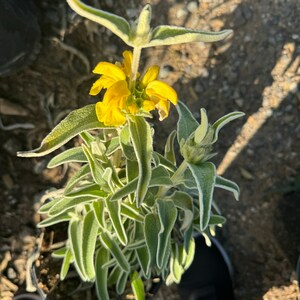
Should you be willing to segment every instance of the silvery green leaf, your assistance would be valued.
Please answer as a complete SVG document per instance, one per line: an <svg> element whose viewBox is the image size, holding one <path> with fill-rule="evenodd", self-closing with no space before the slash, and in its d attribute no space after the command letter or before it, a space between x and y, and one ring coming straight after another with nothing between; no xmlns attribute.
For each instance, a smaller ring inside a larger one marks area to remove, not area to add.
<svg viewBox="0 0 300 300"><path fill-rule="evenodd" d="M47 168L53 168L58 166L62 164L73 162L87 162L87 160L83 152L81 147L76 147L69 149L57 155L51 159L47 166Z"/></svg>
<svg viewBox="0 0 300 300"><path fill-rule="evenodd" d="M210 162L206 162L199 165L196 165L188 163L188 166L192 173L196 181L199 195L199 202L200 224L200 231L204 231L208 225L210 216L212 201L213 194L216 177L216 169L214 164Z"/></svg>
<svg viewBox="0 0 300 300"><path fill-rule="evenodd" d="M214 42L222 40L231 34L233 30L225 30L217 32L211 32L189 29L184 27L170 26L166 25L162 25L157 27L153 30L152 37L150 41L146 47L150 47L164 45L170 45L187 43L196 42Z"/></svg>
<svg viewBox="0 0 300 300"><path fill-rule="evenodd" d="M194 259L195 251L195 242L194 238L191 237L189 241L187 251L186 250L187 255L184 264L184 270L187 270L190 266L192 263Z"/></svg>
<svg viewBox="0 0 300 300"><path fill-rule="evenodd" d="M144 222L144 218L141 211L140 211L135 207L134 206L127 203L122 202L121 205L121 215L122 215L135 221L142 223Z"/></svg>
<svg viewBox="0 0 300 300"><path fill-rule="evenodd" d="M94 255L97 237L98 229L99 228L98 223L95 217L93 210L90 210L84 217L83 221L82 238L82 266L87 278L89 281L93 281L95 277Z"/></svg>
<svg viewBox="0 0 300 300"><path fill-rule="evenodd" d="M194 217L193 210L193 198L188 194L184 192L180 191L176 191L169 197L174 203L176 207L184 211L184 217L180 230L184 232L185 231L190 227L193 221L193 215Z"/></svg>
<svg viewBox="0 0 300 300"><path fill-rule="evenodd" d="M226 222L226 218L222 216L218 215L212 215L210 216L209 225L217 225L224 224Z"/></svg>
<svg viewBox="0 0 300 300"><path fill-rule="evenodd" d="M73 210L68 210L61 213L57 215L48 217L48 218L37 224L37 227L40 228L41 228L49 226L63 222L68 221L71 219L70 212L74 210L72 209Z"/></svg>
<svg viewBox="0 0 300 300"><path fill-rule="evenodd" d="M149 187L157 186L172 185L173 183L170 178L170 175L166 169L162 166L157 166L159 167L154 168L151 175L151 179L149 185ZM118 190L112 195L111 200L111 201L115 201L127 196L128 195L136 191L138 183L138 179L136 178Z"/></svg>
<svg viewBox="0 0 300 300"><path fill-rule="evenodd" d="M81 138L85 143L88 146L90 146L91 143L95 141L95 137L88 132L86 131L84 131L79 134Z"/></svg>
<svg viewBox="0 0 300 300"><path fill-rule="evenodd" d="M201 144L202 141L206 135L208 128L208 120L207 116L206 111L203 107L200 111L201 113L201 123L198 127L195 132L195 136L194 139L196 144Z"/></svg>
<svg viewBox="0 0 300 300"><path fill-rule="evenodd" d="M67 274L71 263L73 259L72 253L70 249L67 249L67 251L64 257L63 262L61 267L60 276L60 280L64 280Z"/></svg>
<svg viewBox="0 0 300 300"><path fill-rule="evenodd" d="M154 158L158 161L158 165L162 165L163 166L168 170L173 173L177 170L176 166L170 161L159 153L157 152L153 152L153 158Z"/></svg>
<svg viewBox="0 0 300 300"><path fill-rule="evenodd" d="M218 138L218 134L221 128L231 121L236 119L245 115L243 112L241 112L235 111L237 112L233 112L226 115L217 120L212 126L212 127L214 130L214 137L212 143L214 143L216 142Z"/></svg>
<svg viewBox="0 0 300 300"><path fill-rule="evenodd" d="M185 172L184 173L183 183L185 187L189 189L193 189L197 188L197 185L194 177L190 170L190 169L187 168Z"/></svg>
<svg viewBox="0 0 300 300"><path fill-rule="evenodd" d="M128 276L128 272L123 272L125 271L121 272L118 278L116 285L116 290L118 294L118 295L122 295L124 292L127 282Z"/></svg>
<svg viewBox="0 0 300 300"><path fill-rule="evenodd" d="M129 127L130 126L126 125L121 129L119 136L119 140L121 148L127 160L134 161L136 160L136 157L133 146L132 147L131 141Z"/></svg>
<svg viewBox="0 0 300 300"><path fill-rule="evenodd" d="M112 266L112 269L109 274L107 282L108 286L111 286L116 284L121 273L122 272L118 264L115 264L113 268Z"/></svg>
<svg viewBox="0 0 300 300"><path fill-rule="evenodd" d="M70 178L64 190L64 194L70 193L71 190L84 178L88 175L90 174L90 170L89 165L84 165Z"/></svg>
<svg viewBox="0 0 300 300"><path fill-rule="evenodd" d="M164 151L164 155L166 159L172 163L172 164L176 166L176 160L174 146L174 142L176 135L176 130L173 130L168 137L166 143Z"/></svg>
<svg viewBox="0 0 300 300"><path fill-rule="evenodd" d="M41 144L39 148L29 151L23 151L16 153L20 157L38 157L43 156L52 152L60 147L66 143L75 136L83 131L98 128L105 128L104 124L98 121L95 110L95 104L91 104L79 109L73 111L52 130L44 139Z"/></svg>
<svg viewBox="0 0 300 300"><path fill-rule="evenodd" d="M102 198L107 196L107 194L105 191L101 190L98 184L94 184L86 186L85 186L81 188L74 191L70 192L66 194L65 195L66 198L72 198L87 197Z"/></svg>
<svg viewBox="0 0 300 300"><path fill-rule="evenodd" d="M150 258L146 273L147 275L149 269L156 264L156 259L158 247L158 238L161 227L160 221L158 215L157 215L153 213L150 213L145 216L144 232L146 243Z"/></svg>
<svg viewBox="0 0 300 300"><path fill-rule="evenodd" d="M110 218L111 221L118 238L122 245L126 245L128 241L124 226L122 222L121 211L121 201L111 201L108 197L105 201L106 207L108 211Z"/></svg>
<svg viewBox="0 0 300 300"><path fill-rule="evenodd" d="M239 200L240 190L238 185L234 182L223 177L219 176L216 177L215 187L221 188L232 192L236 200Z"/></svg>
<svg viewBox="0 0 300 300"><path fill-rule="evenodd" d="M148 189L152 171L151 167L152 147L152 137L150 127L143 117L136 117L129 121L129 128L131 136L131 140L133 145L138 162L139 168L139 174L136 193L136 203L139 208L143 201Z"/></svg>
<svg viewBox="0 0 300 300"><path fill-rule="evenodd" d="M51 256L55 258L61 258L65 257L66 253L67 253L68 249L67 247L63 247L61 248L60 248L52 252Z"/></svg>
<svg viewBox="0 0 300 300"><path fill-rule="evenodd" d="M96 256L95 266L96 274L96 290L99 300L110 300L107 288L108 268L103 266L108 262L110 256L108 250L103 247L102 247L97 251Z"/></svg>
<svg viewBox="0 0 300 300"><path fill-rule="evenodd" d="M173 244L172 247L171 257L170 262L170 270L173 276L173 279L176 284L179 284L181 280L181 278L185 270L184 270L181 259L180 258L179 248L177 244Z"/></svg>
<svg viewBox="0 0 300 300"><path fill-rule="evenodd" d="M158 199L157 202L159 221L160 219L160 229L158 237L158 248L156 257L157 265L161 269L163 265L167 259L167 249L170 237L171 232L174 226L177 216L177 210L173 202L174 201Z"/></svg>
<svg viewBox="0 0 300 300"><path fill-rule="evenodd" d="M114 14L98 9L89 6L78 0L67 0L68 3L73 10L80 15L105 27L111 31L119 37L126 43L130 45L129 40L130 30L130 26L128 22L123 18Z"/></svg>
<svg viewBox="0 0 300 300"><path fill-rule="evenodd" d="M105 218L104 215L105 205L104 200L97 200L99 201L95 201L92 203L95 216L97 220L100 227L102 228L106 228Z"/></svg>
<svg viewBox="0 0 300 300"><path fill-rule="evenodd" d="M89 203L95 200L96 198L93 196L83 196L85 197L71 198L64 198L62 199L53 206L48 212L49 216L56 216L67 210L71 209L80 204L84 204Z"/></svg>
<svg viewBox="0 0 300 300"><path fill-rule="evenodd" d="M130 266L127 260L127 259L122 252L119 246L116 242L108 232L103 232L100 234L100 238L102 243L105 247L107 249L108 249L116 260L118 264L123 271L127 273L130 271Z"/></svg>
<svg viewBox="0 0 300 300"><path fill-rule="evenodd" d="M120 148L120 145L119 136L113 138L107 142L106 143L106 153L104 153L108 156L112 155L114 152Z"/></svg>
<svg viewBox="0 0 300 300"><path fill-rule="evenodd" d="M43 214L48 213L49 210L57 203L63 198L61 197L60 197L53 199L48 202L43 204L38 211L39 214Z"/></svg>
<svg viewBox="0 0 300 300"><path fill-rule="evenodd" d="M87 281L88 279L84 271L83 265L82 246L82 236L83 230L82 221L75 219L73 219L69 224L69 230L68 234L70 243L70 247L72 254L74 258L74 264L78 273L83 281Z"/></svg>
<svg viewBox="0 0 300 300"><path fill-rule="evenodd" d="M99 162L97 160L93 155L89 148L86 145L82 144L83 151L86 156L87 157L90 168L91 173L94 180L97 184L101 185L101 186L106 184L106 183L103 178L103 169Z"/></svg>
<svg viewBox="0 0 300 300"><path fill-rule="evenodd" d="M136 300L145 300L145 294L143 281L139 275L137 271L134 271L131 277L131 284L132 290Z"/></svg>
<svg viewBox="0 0 300 300"><path fill-rule="evenodd" d="M196 130L199 125L198 123L186 105L179 101L177 106L176 107L178 111L179 115L179 119L177 125L177 135L178 143L180 144L182 140L187 140L190 136Z"/></svg>

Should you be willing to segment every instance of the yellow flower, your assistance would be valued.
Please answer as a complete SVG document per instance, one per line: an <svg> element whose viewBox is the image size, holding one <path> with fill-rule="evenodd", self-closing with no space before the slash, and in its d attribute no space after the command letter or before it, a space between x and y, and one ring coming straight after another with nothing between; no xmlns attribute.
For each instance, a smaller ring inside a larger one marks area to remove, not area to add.
<svg viewBox="0 0 300 300"><path fill-rule="evenodd" d="M148 113L157 108L161 121L168 116L171 101L175 106L178 100L175 90L165 83L157 79L159 72L159 66L154 66L150 67L142 78L138 78L135 84L130 84L130 79L132 59L132 52L124 50L123 55L124 59L122 64L118 63L114 64L106 62L101 62L94 68L93 72L102 76L93 84L89 95L96 95L100 93L102 89L106 89L104 96L103 101L96 104L96 113L99 121L104 123L107 126L120 126L125 123L127 114L135 115ZM128 88L133 86L132 91Z"/></svg>

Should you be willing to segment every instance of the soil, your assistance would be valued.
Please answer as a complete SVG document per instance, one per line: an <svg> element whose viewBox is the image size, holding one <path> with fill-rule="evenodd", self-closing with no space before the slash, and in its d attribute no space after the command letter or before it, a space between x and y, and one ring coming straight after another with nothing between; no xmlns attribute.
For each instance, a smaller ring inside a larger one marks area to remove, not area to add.
<svg viewBox="0 0 300 300"><path fill-rule="evenodd" d="M216 149L219 154L215 159L219 173L239 183L241 190L240 202L235 202L228 192L216 193L215 198L227 222L217 235L230 256L234 271L234 286L236 298L244 300L300 299L295 269L300 250L300 227L298 223L300 214L300 161L299 157L300 141L300 0L279 0L261 1L245 0L161 1L157 0L145 1L132 0L128 1L90 0L91 4L130 19L136 16L146 2L153 4L153 26L168 24L208 30L234 29L234 34L224 41L212 44L197 43L143 50L142 54L143 68L151 64L161 64L161 79L174 86L181 100L189 106L199 119L199 109L204 106L211 122L236 109L245 112L245 117L232 123L222 130ZM25 290L26 274L35 259L35 252L41 255L35 264L40 273L39 283L45 293L58 289L59 299L94 299L93 289L79 284L75 275L71 274L73 282L69 288L70 278L62 287L57 276L59 268L55 260L48 263L50 250L58 246L59 236L54 230L44 235L34 227L40 219L36 212L41 195L49 188L62 186L69 172L67 168L45 169L52 155L37 159L16 158L16 150L27 150L37 147L45 135L73 109L95 102L95 98L87 96L94 79L91 70L100 61L120 61L122 51L128 48L120 40L104 28L83 19L70 10L64 0L43 0L36 3L42 34L40 51L35 61L22 71L0 79L1 118L3 125L0 130L0 192L1 198L0 243L0 298L7 300ZM157 141L163 140L174 127L177 117L174 109L167 120L161 123L154 117ZM158 295L159 299L178 299L175 286L170 290L163 288ZM74 284L82 290L71 295ZM157 142L156 147L161 150L164 145Z"/></svg>

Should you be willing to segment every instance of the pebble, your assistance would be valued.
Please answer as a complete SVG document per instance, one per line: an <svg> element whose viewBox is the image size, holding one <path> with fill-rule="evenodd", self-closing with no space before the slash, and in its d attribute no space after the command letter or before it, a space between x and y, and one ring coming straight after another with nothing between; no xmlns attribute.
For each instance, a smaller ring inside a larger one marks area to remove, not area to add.
<svg viewBox="0 0 300 300"><path fill-rule="evenodd" d="M176 17L179 18L185 17L188 13L189 12L185 9L183 8L179 8L181 9L178 9L176 13Z"/></svg>
<svg viewBox="0 0 300 300"><path fill-rule="evenodd" d="M173 67L169 65L167 65L163 66L160 70L159 77L162 78L162 79L167 77L170 73L170 72L174 71L174 68Z"/></svg>
<svg viewBox="0 0 300 300"><path fill-rule="evenodd" d="M12 267L9 267L7 270L7 277L11 280L15 279L17 276L16 272L15 271Z"/></svg>
<svg viewBox="0 0 300 300"><path fill-rule="evenodd" d="M187 6L187 10L191 13L193 13L197 11L198 9L198 5L196 1L191 1Z"/></svg>
<svg viewBox="0 0 300 300"><path fill-rule="evenodd" d="M134 9L130 8L126 10L126 13L129 18L132 19L136 17L137 17L138 13L138 9Z"/></svg>

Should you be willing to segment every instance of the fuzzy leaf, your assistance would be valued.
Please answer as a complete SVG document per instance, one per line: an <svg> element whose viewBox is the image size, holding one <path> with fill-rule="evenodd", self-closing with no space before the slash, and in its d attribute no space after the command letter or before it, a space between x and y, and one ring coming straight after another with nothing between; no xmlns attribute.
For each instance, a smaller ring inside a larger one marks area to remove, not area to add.
<svg viewBox="0 0 300 300"><path fill-rule="evenodd" d="M133 207L133 206L122 202L121 205L121 214L126 217L138 222L142 223L144 222L144 218L139 210Z"/></svg>
<svg viewBox="0 0 300 300"><path fill-rule="evenodd" d="M119 137L121 147L124 154L128 161L135 161L136 159L136 157L133 146L132 147L131 141L129 127L130 126L126 125L121 129Z"/></svg>
<svg viewBox="0 0 300 300"><path fill-rule="evenodd" d="M155 28L153 32L151 40L146 47L150 47L164 45L170 45L187 43L196 42L214 42L222 40L231 34L233 30L225 30L218 32L211 32L189 29L184 27L170 26L166 25L162 25Z"/></svg>
<svg viewBox="0 0 300 300"><path fill-rule="evenodd" d="M90 170L89 165L84 165L70 178L64 190L64 194L66 194L70 192L77 184L78 183L85 177L90 174Z"/></svg>
<svg viewBox="0 0 300 300"><path fill-rule="evenodd" d="M128 276L128 272L121 272L118 278L116 285L116 290L118 294L118 295L122 295L124 292L127 282Z"/></svg>
<svg viewBox="0 0 300 300"><path fill-rule="evenodd" d="M217 175L215 185L216 187L224 189L229 191L232 192L236 200L239 200L240 191L239 187L236 183L232 181L227 179Z"/></svg>
<svg viewBox="0 0 300 300"><path fill-rule="evenodd" d="M158 214L160 222L160 229L158 239L158 247L156 259L158 268L159 267L161 269L167 258L167 254L166 254L169 241L171 232L174 226L177 216L177 210L173 202L173 201L159 199L157 200L158 210Z"/></svg>
<svg viewBox="0 0 300 300"><path fill-rule="evenodd" d="M158 215L157 215L153 213L149 213L145 218L144 232L146 243L150 258L146 273L147 273L151 266L155 265L158 247L158 238L161 227Z"/></svg>
<svg viewBox="0 0 300 300"><path fill-rule="evenodd" d="M121 38L124 42L130 45L129 40L130 30L130 26L128 22L123 18L114 14L98 9L89 6L78 0L67 0L68 3L73 10L80 15L105 27Z"/></svg>
<svg viewBox="0 0 300 300"><path fill-rule="evenodd" d="M134 272L131 277L131 284L132 290L134 294L136 300L145 300L145 296L143 280L142 280L137 271L134 271Z"/></svg>
<svg viewBox="0 0 300 300"><path fill-rule="evenodd" d="M95 276L94 255L97 236L99 226L94 214L93 210L90 210L84 217L83 221L82 240L82 265L85 273L89 281L93 281Z"/></svg>
<svg viewBox="0 0 300 300"><path fill-rule="evenodd" d="M141 205L143 201L148 189L152 171L151 167L152 145L152 139L151 130L149 125L143 117L135 117L134 119L129 121L129 128L131 135L131 139L135 152L138 161L139 169L139 174L137 186L136 197L136 202L138 208Z"/></svg>
<svg viewBox="0 0 300 300"><path fill-rule="evenodd" d="M208 120L206 112L206 110L202 108L200 111L201 113L201 123L198 127L195 132L195 136L194 139L196 144L201 144L202 141L206 135L208 128Z"/></svg>
<svg viewBox="0 0 300 300"><path fill-rule="evenodd" d="M95 268L96 272L96 287L97 295L100 300L110 300L107 288L108 268L103 266L108 262L109 258L109 251L103 247L102 247L97 251L96 256Z"/></svg>
<svg viewBox="0 0 300 300"><path fill-rule="evenodd" d="M218 134L222 127L233 120L234 120L245 115L243 112L241 112L235 111L237 112L233 112L226 115L217 120L212 126L212 127L214 130L214 137L212 143L214 143L216 142L218 138Z"/></svg>
<svg viewBox="0 0 300 300"><path fill-rule="evenodd" d="M158 160L158 163L163 166L168 170L173 173L177 170L176 166L170 161L159 153L157 152L153 152L153 158Z"/></svg>
<svg viewBox="0 0 300 300"><path fill-rule="evenodd" d="M102 198L107 196L107 193L100 189L98 184L92 184L72 192L65 194L65 197L68 198L76 198L87 197Z"/></svg>
<svg viewBox="0 0 300 300"><path fill-rule="evenodd" d="M69 233L68 233L70 244L71 249L74 259L74 263L77 271L83 281L87 281L87 277L84 271L83 265L82 248L82 228L83 230L82 221L73 219L70 223L69 226Z"/></svg>
<svg viewBox="0 0 300 300"><path fill-rule="evenodd" d="M95 110L95 104L91 104L79 109L73 111L51 131L44 139L41 144L39 148L29 151L23 151L16 153L20 157L38 157L43 156L52 152L60 147L66 143L75 136L83 131L98 128L105 128L104 124L98 121Z"/></svg>
<svg viewBox="0 0 300 300"><path fill-rule="evenodd" d="M226 218L222 217L224 216L216 215L212 215L210 216L209 225L217 225L224 224L226 222Z"/></svg>
<svg viewBox="0 0 300 300"><path fill-rule="evenodd" d="M71 263L73 259L72 253L70 249L67 249L67 251L62 264L60 274L60 280L64 280L67 274Z"/></svg>
<svg viewBox="0 0 300 300"><path fill-rule="evenodd" d="M47 166L49 168L53 168L58 166L62 164L73 162L87 162L87 159L83 152L81 147L76 147L69 149L57 155L51 159Z"/></svg>
<svg viewBox="0 0 300 300"><path fill-rule="evenodd" d="M104 217L104 213L105 205L104 200L100 200L92 202L93 206L94 213L100 227L102 228L106 228L105 218Z"/></svg>
<svg viewBox="0 0 300 300"><path fill-rule="evenodd" d="M199 125L198 123L186 105L179 101L177 106L176 107L178 111L179 115L179 119L177 125L177 135L178 143L180 144L182 140L187 140L190 135L196 130Z"/></svg>
<svg viewBox="0 0 300 300"><path fill-rule="evenodd" d="M126 258L122 252L119 246L116 242L111 236L108 232L103 232L100 234L100 238L102 243L105 247L107 249L108 249L116 260L118 264L123 271L127 273L130 271L130 266Z"/></svg>
<svg viewBox="0 0 300 300"><path fill-rule="evenodd" d="M173 130L168 137L166 143L164 151L164 155L166 159L172 163L172 164L176 166L176 160L174 146L174 141L176 136L176 132L177 131Z"/></svg>
<svg viewBox="0 0 300 300"><path fill-rule="evenodd" d="M213 163L209 162L206 162L199 165L190 164L188 163L189 168L191 171L196 181L199 195L199 204L200 226L200 231L204 231L208 225L210 216L212 201L213 194L216 177L216 169Z"/></svg>
<svg viewBox="0 0 300 300"><path fill-rule="evenodd" d="M41 228L53 225L59 223L67 221L69 221L71 218L70 214L69 216L70 211L73 211L73 208L72 210L68 210L61 213L57 215L48 217L48 218L37 224L37 227L40 228Z"/></svg>
<svg viewBox="0 0 300 300"><path fill-rule="evenodd" d="M39 214L43 214L48 213L51 208L63 198L59 197L57 198L56 198L45 203L39 208L38 212Z"/></svg>
<svg viewBox="0 0 300 300"><path fill-rule="evenodd" d="M111 201L108 197L105 201L106 206L110 217L110 219L114 228L118 238L121 243L124 247L127 243L127 237L122 220L120 212L121 212L121 201Z"/></svg>

